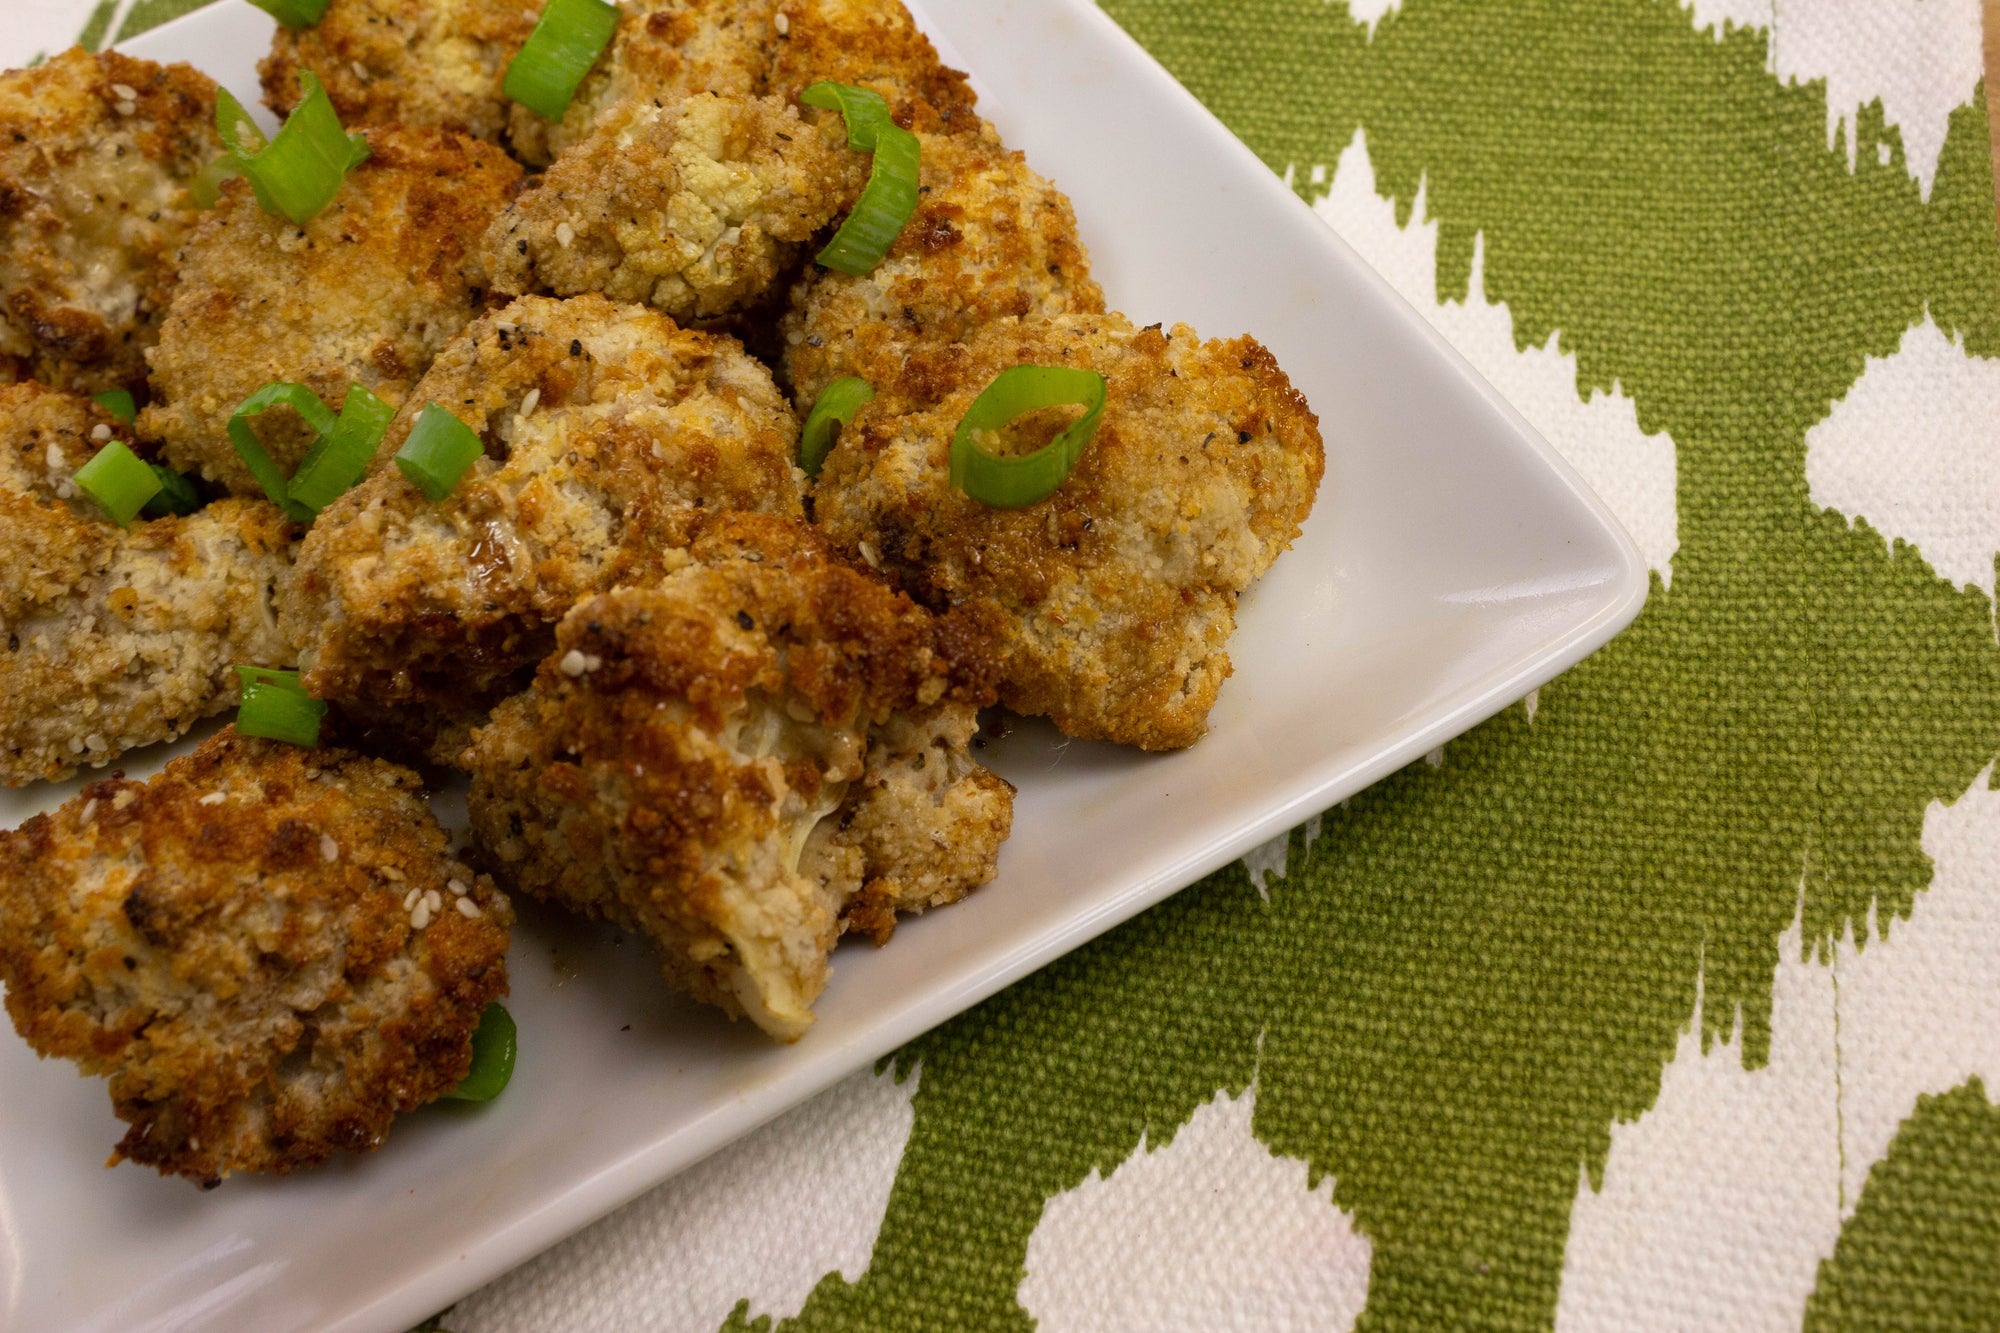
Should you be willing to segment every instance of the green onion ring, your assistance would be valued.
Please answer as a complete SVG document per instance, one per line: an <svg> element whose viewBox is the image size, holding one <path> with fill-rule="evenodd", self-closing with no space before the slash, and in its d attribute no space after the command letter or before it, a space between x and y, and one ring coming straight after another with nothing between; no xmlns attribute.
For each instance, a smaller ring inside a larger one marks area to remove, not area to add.
<svg viewBox="0 0 2000 1333"><path fill-rule="evenodd" d="M1001 372L975 399L957 425L950 448L949 485L992 507L1018 508L1033 504L1053 493L1070 474L1099 423L1107 400L1104 376L1092 371L1062 367L1020 365ZM1040 448L1019 458L995 455L977 441L980 434L998 430L1026 412L1068 403L1084 406L1085 412Z"/></svg>
<svg viewBox="0 0 2000 1333"><path fill-rule="evenodd" d="M336 422L310 448L287 485L289 499L317 514L352 487L364 474L394 414L394 409L360 385L351 383Z"/></svg>
<svg viewBox="0 0 2000 1333"><path fill-rule="evenodd" d="M440 500L450 492L464 472L484 451L478 435L446 409L433 402L425 406L394 459L399 470L433 502Z"/></svg>
<svg viewBox="0 0 2000 1333"><path fill-rule="evenodd" d="M108 516L121 527L127 526L145 505L161 488L161 482L146 463L136 457L125 444L111 440L73 474L73 482L102 507Z"/></svg>
<svg viewBox="0 0 2000 1333"><path fill-rule="evenodd" d="M865 276L883 260L916 209L920 187L921 145L915 134L892 123L885 99L871 90L824 81L807 86L798 96L801 104L839 110L846 121L849 149L874 153L868 181L849 215L814 260L822 266L853 276Z"/></svg>
<svg viewBox="0 0 2000 1333"><path fill-rule="evenodd" d="M226 431L236 451L268 497L296 521L309 522L315 512L290 498L288 480L252 431L247 419L280 404L292 407L317 436L323 436L336 425L336 416L308 386L288 382L272 382L261 387L241 404L227 421Z"/></svg>
<svg viewBox="0 0 2000 1333"><path fill-rule="evenodd" d="M148 464L161 483L161 488L144 506L143 513L149 517L184 516L195 512L202 507L202 498L191 482L183 475L158 463Z"/></svg>
<svg viewBox="0 0 2000 1333"><path fill-rule="evenodd" d="M504 95L549 120L561 120L576 90L615 32L620 10L604 0L550 0L526 42L508 66L503 82Z"/></svg>
<svg viewBox="0 0 2000 1333"><path fill-rule="evenodd" d="M91 400L123 424L130 425L136 420L136 406L133 396L128 390L118 389L92 395Z"/></svg>
<svg viewBox="0 0 2000 1333"><path fill-rule="evenodd" d="M848 425L859 407L876 396L874 388L866 381L854 376L842 376L829 383L821 392L807 416L800 436L800 465L809 477L817 478L834 441L834 425Z"/></svg>
<svg viewBox="0 0 2000 1333"><path fill-rule="evenodd" d="M241 103L226 89L217 89L217 130L265 211L283 216L301 226L324 210L339 191L346 172L368 158L370 151L363 135L346 133L323 87L312 71L301 71L300 82L304 95L275 137L266 141Z"/></svg>
<svg viewBox="0 0 2000 1333"><path fill-rule="evenodd" d="M309 27L320 21L330 0L249 0L252 4L270 14L289 30Z"/></svg>
<svg viewBox="0 0 2000 1333"><path fill-rule="evenodd" d="M444 1095L451 1099L480 1102L491 1100L503 1090L510 1080L516 1062L517 1046L517 1028L508 1011L499 1003L487 1005L472 1038L472 1061L468 1074L455 1089Z"/></svg>
<svg viewBox="0 0 2000 1333"><path fill-rule="evenodd" d="M235 667L243 693L235 724L239 734L283 741L307 748L315 748L319 742L320 725L328 705L307 695L297 671L239 665Z"/></svg>

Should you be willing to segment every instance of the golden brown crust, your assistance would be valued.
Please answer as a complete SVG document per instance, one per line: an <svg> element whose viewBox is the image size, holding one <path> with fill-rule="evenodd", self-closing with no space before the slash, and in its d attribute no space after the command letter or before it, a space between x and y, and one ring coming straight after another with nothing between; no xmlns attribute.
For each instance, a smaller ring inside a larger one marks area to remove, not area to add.
<svg viewBox="0 0 2000 1333"><path fill-rule="evenodd" d="M601 116L620 104L632 100L664 106L699 93L712 92L735 98L762 94L776 37L771 18L776 0L626 0L611 44L579 86L561 121L554 123L517 104L510 109L509 137L516 154L529 165L547 165L587 136Z"/></svg>
<svg viewBox="0 0 2000 1333"><path fill-rule="evenodd" d="M773 287L809 238L850 209L866 177L866 157L849 150L838 123L815 128L801 121L795 109L776 98L721 97L703 94L661 107L633 101L604 115L591 132L521 193L488 231L479 256L484 278L497 293L598 293L619 301L645 302L683 322L721 317L751 305Z"/></svg>
<svg viewBox="0 0 2000 1333"><path fill-rule="evenodd" d="M299 73L309 69L319 77L345 126L393 124L454 131L500 145L511 105L501 89L507 65L531 33L544 0L333 0L317 23L300 28L277 27L269 54L259 63L265 102L281 117L289 114L299 99Z"/></svg>
<svg viewBox="0 0 2000 1333"><path fill-rule="evenodd" d="M181 258L179 284L150 358L154 399L138 423L177 469L209 477L240 495L263 494L225 435L227 420L245 398L271 380L301 382L336 409L355 382L397 407L440 349L477 314L484 296L462 273L467 251L504 205L520 175L518 167L494 147L446 131L380 128L366 131L373 155L350 173L331 206L301 228L261 209L244 181L225 182L221 201L188 237ZM252 426L281 468L290 473L311 441L310 433L287 407L257 417Z"/></svg>
<svg viewBox="0 0 2000 1333"><path fill-rule="evenodd" d="M884 96L897 123L926 133L970 132L979 128L974 96L963 74L942 65L935 50L899 0L780 0L773 23L780 33L765 90L789 100L812 83L823 80L870 88ZM816 111L813 115L837 118L836 112Z"/></svg>
<svg viewBox="0 0 2000 1333"><path fill-rule="evenodd" d="M75 47L37 68L0 73L0 382L30 378L83 393L143 384L144 356L169 289L173 256L196 215L183 187L222 149L213 127L215 85L184 65L162 66L109 51L94 55Z"/></svg>
<svg viewBox="0 0 2000 1333"><path fill-rule="evenodd" d="M466 753L475 836L495 865L524 890L615 920L654 939L670 982L789 1041L805 1031L847 903L862 902L865 928L886 936L885 913L950 901L989 879L1011 822L1011 788L966 757L982 684L952 661L939 622L874 579L838 561L804 524L774 516L721 515L692 546L693 565L645 586L621 588L583 601L566 618L530 692L503 703ZM895 806L909 823L902 843L883 835L877 817Z"/></svg>
<svg viewBox="0 0 2000 1333"><path fill-rule="evenodd" d="M147 783L100 780L59 809L0 836L0 974L15 1027L39 1053L72 1059L88 1073L109 1075L115 1111L131 1126L113 1155L210 1184L233 1171L286 1171L380 1144L394 1115L434 1099L460 1083L470 1066L470 1037L486 1005L503 993L510 908L489 882L447 856L445 836L423 803L416 775L374 759L242 738L228 727ZM436 911L406 907L411 890L436 894ZM457 881L477 915L454 908Z"/></svg>
<svg viewBox="0 0 2000 1333"><path fill-rule="evenodd" d="M1068 313L1102 313L1103 293L1092 279L1069 200L983 125L972 132L950 135L921 134L921 193L918 207L881 264L864 276L812 268L794 285L790 310L782 320L783 369L802 411L838 376L857 375L874 383L891 382L914 347L962 341L982 324L1005 317L1048 318Z"/></svg>
<svg viewBox="0 0 2000 1333"><path fill-rule="evenodd" d="M274 506L261 501L225 500L184 518L141 520L121 531L69 479L112 433L112 418L88 401L26 383L0 388L0 784L12 786L103 765L129 749L177 735L236 699L235 663L288 667L293 651L275 630L274 586L287 576L297 531Z"/></svg>
<svg viewBox="0 0 2000 1333"><path fill-rule="evenodd" d="M403 443L422 403L440 402L478 431L489 449L444 500L430 503L395 468L385 468L327 509L309 534L285 605L283 626L302 645L308 686L318 698L359 701L371 708L489 705L549 650L555 624L579 598L626 581L647 579L677 565L701 513L723 507L802 513L801 478L794 466L797 424L766 372L732 339L678 328L657 312L592 297L562 301L530 296L481 319L440 357L383 439L385 457Z"/></svg>
<svg viewBox="0 0 2000 1333"><path fill-rule="evenodd" d="M1046 714L1068 733L1167 750L1199 740L1228 664L1236 596L1293 540L1310 508L1324 467L1317 420L1266 350L1250 338L1203 342L1187 327L1135 329L1118 315L1072 315L1049 321L1002 321L984 326L968 343L914 353L893 387L862 407L828 459L815 491L815 519L840 548L875 565L927 606L985 608L1009 622L1001 701L1022 712ZM1072 366L1100 371L1107 379L1107 407L1074 472L1051 497L1022 509L990 508L947 486L951 435L973 398L1002 370L1017 364Z"/></svg>

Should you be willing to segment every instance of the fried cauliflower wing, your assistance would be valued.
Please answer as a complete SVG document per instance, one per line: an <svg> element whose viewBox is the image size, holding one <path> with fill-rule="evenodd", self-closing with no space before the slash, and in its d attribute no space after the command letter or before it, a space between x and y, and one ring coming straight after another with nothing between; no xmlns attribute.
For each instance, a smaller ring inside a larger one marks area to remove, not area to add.
<svg viewBox="0 0 2000 1333"><path fill-rule="evenodd" d="M942 65L932 44L917 27L901 0L780 0L772 24L778 36L764 91L789 100L812 83L825 80L870 88L884 96L897 123L924 133L969 132L979 128L974 95L962 73ZM838 119L836 112L816 111L813 116Z"/></svg>
<svg viewBox="0 0 2000 1333"><path fill-rule="evenodd" d="M616 922L655 941L668 982L789 1042L809 1028L846 907L858 908L861 927L885 938L895 911L951 902L990 878L1011 823L1012 788L967 757L978 703L988 698L974 636L937 620L872 578L839 562L801 521L729 514L714 522L693 545L694 565L641 586L620 588L583 601L566 617L530 691L504 702L467 752L474 837L499 874L522 890Z"/></svg>
<svg viewBox="0 0 2000 1333"><path fill-rule="evenodd" d="M440 356L383 439L384 457L402 444L422 404L439 402L480 433L488 449L444 500L431 503L393 467L385 467L327 509L308 534L283 609L282 627L302 645L305 683L315 696L374 710L416 708L434 717L491 705L549 651L556 623L580 597L675 567L703 511L727 508L802 513L802 477L795 468L797 422L765 369L729 338L681 329L656 312L591 296L564 301L530 296L481 319Z"/></svg>
<svg viewBox="0 0 2000 1333"><path fill-rule="evenodd" d="M183 65L162 66L110 52L94 54L75 47L37 68L0 73L0 383L24 378L83 393L141 385L146 373L144 358L170 285L172 261L184 234L198 216L184 188L222 148L214 127L215 86L207 77Z"/></svg>
<svg viewBox="0 0 2000 1333"><path fill-rule="evenodd" d="M358 754L242 738L228 727L150 781L99 780L59 809L0 836L0 973L14 1025L39 1054L72 1059L87 1073L108 1076L116 1114L131 1126L112 1155L210 1184L235 1171L286 1172L380 1144L394 1115L450 1092L469 1072L472 1034L486 1005L504 993L511 909L488 881L454 860L411 772Z"/></svg>
<svg viewBox="0 0 2000 1333"><path fill-rule="evenodd" d="M837 546L876 567L931 608L982 607L1008 621L1000 699L1021 713L1046 714L1066 733L1160 749L1182 748L1198 740L1230 662L1226 651L1238 595L1291 543L1311 506L1324 466L1317 420L1267 351L1250 337L1203 342L1186 326L1137 328L1113 313L988 324L966 343L916 354L894 387L863 407L828 457L814 493L815 519ZM1082 367L1105 376L1108 400L1098 427L1069 478L1048 498L1021 509L991 508L948 486L949 452L956 425L973 400L1000 371L1018 364Z"/></svg>
<svg viewBox="0 0 2000 1333"><path fill-rule="evenodd" d="M290 666L294 653L277 631L273 589L288 576L296 530L274 506L262 501L224 499L189 516L141 520L121 530L69 481L112 434L112 419L92 403L31 384L0 387L0 676L0 784L15 786L105 764L131 748L180 735L201 718L231 705L238 695L232 664Z"/></svg>
<svg viewBox="0 0 2000 1333"><path fill-rule="evenodd" d="M544 0L333 0L317 23L302 28L277 27L269 54L258 64L266 103L283 118L299 102L299 73L310 69L321 81L345 125L397 125L454 131L500 145L512 105L501 89L506 68L532 31Z"/></svg>
<svg viewBox="0 0 2000 1333"><path fill-rule="evenodd" d="M390 127L367 130L372 157L351 171L330 207L301 227L261 210L246 182L226 181L218 206L191 232L182 250L178 285L150 357L153 401L142 413L138 427L181 472L198 473L241 495L263 494L227 439L226 422L242 401L269 381L300 381L337 409L355 382L396 407L441 348L479 312L485 296L461 271L469 248L504 205L520 174L517 166L494 147L445 131ZM253 429L288 475L312 441L309 430L287 407L254 418Z"/></svg>
<svg viewBox="0 0 2000 1333"><path fill-rule="evenodd" d="M610 44L578 87L561 120L553 122L520 105L511 105L508 133L515 153L530 166L546 166L591 133L599 119L615 107L633 101L666 105L705 91L740 98L762 94L777 36L772 22L775 0L625 0Z"/></svg>
<svg viewBox="0 0 2000 1333"><path fill-rule="evenodd" d="M983 125L971 132L949 135L921 134L921 192L917 208L882 262L865 276L813 268L793 286L790 309L781 322L782 368L803 411L834 378L850 374L883 384L894 378L913 347L962 341L981 325L1005 317L1047 318L1068 313L1102 313L1104 296L1093 280L1068 199Z"/></svg>
<svg viewBox="0 0 2000 1333"><path fill-rule="evenodd" d="M803 122L794 108L775 98L721 97L703 94L661 107L635 100L615 109L523 192L491 226L481 249L482 275L497 293L599 293L615 300L647 303L683 322L714 318L742 309L771 289L807 239L846 213L863 187L867 158L848 149L838 120L816 127Z"/></svg>

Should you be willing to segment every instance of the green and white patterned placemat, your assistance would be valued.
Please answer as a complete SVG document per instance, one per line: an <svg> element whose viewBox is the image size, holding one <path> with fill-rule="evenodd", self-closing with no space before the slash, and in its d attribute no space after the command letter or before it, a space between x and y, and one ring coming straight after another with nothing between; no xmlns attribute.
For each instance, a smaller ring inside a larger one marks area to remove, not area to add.
<svg viewBox="0 0 2000 1333"><path fill-rule="evenodd" d="M443 1321L459 1333L607 1328L988 1329L1992 1329L2000 1326L2000 753L2000 283L1974 0L1106 0L1106 7L1426 314L1587 476L1630 526L1658 577L1650 605L1629 633L1510 712L936 1032L464 1302ZM195 5L181 0L32 0L2 55L138 31Z"/></svg>

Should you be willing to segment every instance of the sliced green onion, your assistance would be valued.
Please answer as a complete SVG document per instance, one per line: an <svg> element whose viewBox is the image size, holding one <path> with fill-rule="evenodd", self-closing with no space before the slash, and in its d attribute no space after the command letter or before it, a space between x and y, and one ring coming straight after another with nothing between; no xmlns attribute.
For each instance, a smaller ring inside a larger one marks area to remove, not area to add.
<svg viewBox="0 0 2000 1333"><path fill-rule="evenodd" d="M280 404L291 407L317 436L323 436L336 425L336 416L314 392L304 385L286 382L268 383L242 402L229 419L225 428L234 448L268 497L296 521L310 521L315 512L291 498L286 477L249 427L248 419Z"/></svg>
<svg viewBox="0 0 2000 1333"><path fill-rule="evenodd" d="M329 431L322 434L305 455L288 485L288 499L317 514L362 478L394 413L394 409L358 384L351 384L338 417Z"/></svg>
<svg viewBox="0 0 2000 1333"><path fill-rule="evenodd" d="M149 517L184 516L195 512L203 506L200 494L186 477L160 464L148 464L161 483L161 488L144 506L143 513Z"/></svg>
<svg viewBox="0 0 2000 1333"><path fill-rule="evenodd" d="M300 80L304 95L275 137L266 141L241 103L225 89L217 89L217 130L264 209L300 226L319 214L336 196L347 171L368 158L370 151L363 136L345 132L326 92L313 72L301 71Z"/></svg>
<svg viewBox="0 0 2000 1333"><path fill-rule="evenodd" d="M242 171L233 153L226 150L214 158L190 179L187 186L191 203L199 210L211 209L220 199L220 187L225 180L242 176Z"/></svg>
<svg viewBox="0 0 2000 1333"><path fill-rule="evenodd" d="M855 206L826 246L815 256L817 264L854 276L864 276L882 261L913 213L919 196L921 148L916 135L892 123L885 99L871 90L823 81L803 89L798 100L807 105L840 110L847 124L849 149L873 152L869 178Z"/></svg>
<svg viewBox="0 0 2000 1333"><path fill-rule="evenodd" d="M113 441L106 444L73 475L74 483L100 505L111 519L122 527L128 525L144 506L161 488L161 483L148 465L136 457L124 443Z"/></svg>
<svg viewBox="0 0 2000 1333"><path fill-rule="evenodd" d="M499 1003L487 1005L472 1038L473 1055L469 1072L459 1085L445 1096L452 1099L471 1101L488 1101L498 1095L510 1081L517 1055L517 1028L508 1011Z"/></svg>
<svg viewBox="0 0 2000 1333"><path fill-rule="evenodd" d="M287 28L298 29L311 26L319 22L330 0L249 0L252 4L270 14Z"/></svg>
<svg viewBox="0 0 2000 1333"><path fill-rule="evenodd" d="M445 409L432 402L423 409L404 443L394 456L394 461L403 474L432 501L440 500L450 492L464 472L484 452L478 434Z"/></svg>
<svg viewBox="0 0 2000 1333"><path fill-rule="evenodd" d="M949 484L990 507L1017 508L1033 504L1053 493L1074 468L1085 445L1097 427L1107 400L1104 377L1096 372L1072 368L1023 365L1004 370L973 402L956 427L950 453ZM1000 429L1024 413L1064 404L1084 406L1085 412L1035 452L1016 457L995 455L977 437Z"/></svg>
<svg viewBox="0 0 2000 1333"><path fill-rule="evenodd" d="M803 426L800 443L800 465L809 477L817 477L834 441L834 425L848 425L859 407L876 396L873 387L859 377L843 376L829 383L816 400Z"/></svg>
<svg viewBox="0 0 2000 1333"><path fill-rule="evenodd" d="M129 426L136 420L136 405L131 393L126 390L118 389L92 395L91 400L109 413L117 420Z"/></svg>
<svg viewBox="0 0 2000 1333"><path fill-rule="evenodd" d="M503 80L503 94L549 120L561 120L576 89L614 35L619 13L617 7L602 0L550 0L529 37L509 65Z"/></svg>
<svg viewBox="0 0 2000 1333"><path fill-rule="evenodd" d="M318 746L321 721L328 707L325 703L307 695L296 671L237 665L242 697L236 720L238 734L280 740L307 748Z"/></svg>

